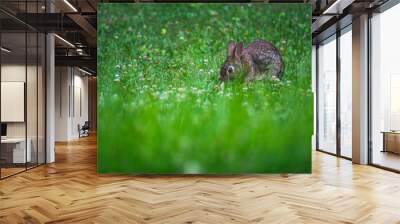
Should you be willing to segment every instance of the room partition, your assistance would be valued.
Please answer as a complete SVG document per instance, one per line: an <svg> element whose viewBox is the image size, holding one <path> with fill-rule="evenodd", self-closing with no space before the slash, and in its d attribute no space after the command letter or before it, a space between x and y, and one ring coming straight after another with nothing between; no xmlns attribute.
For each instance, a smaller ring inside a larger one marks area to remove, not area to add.
<svg viewBox="0 0 400 224"><path fill-rule="evenodd" d="M46 68L46 41L45 34L23 22L19 19L28 13L38 13L44 10L42 7L44 1L21 1L14 7L18 7L22 13L13 14L7 12L6 8L1 8L0 15L0 44L1 48L0 65L0 91L0 99L1 103L0 107L1 133L0 156L0 178L2 179L38 166L45 163L46 159L45 146L45 93L46 85L45 80Z"/></svg>

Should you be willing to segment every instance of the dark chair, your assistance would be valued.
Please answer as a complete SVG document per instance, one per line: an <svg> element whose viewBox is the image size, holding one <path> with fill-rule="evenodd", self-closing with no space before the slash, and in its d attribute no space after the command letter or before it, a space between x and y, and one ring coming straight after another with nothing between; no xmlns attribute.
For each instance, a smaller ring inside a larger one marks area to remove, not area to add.
<svg viewBox="0 0 400 224"><path fill-rule="evenodd" d="M80 126L79 124L78 126L79 134L79 138L84 137L85 137L89 136L89 132L90 126L89 121L85 121L84 125Z"/></svg>

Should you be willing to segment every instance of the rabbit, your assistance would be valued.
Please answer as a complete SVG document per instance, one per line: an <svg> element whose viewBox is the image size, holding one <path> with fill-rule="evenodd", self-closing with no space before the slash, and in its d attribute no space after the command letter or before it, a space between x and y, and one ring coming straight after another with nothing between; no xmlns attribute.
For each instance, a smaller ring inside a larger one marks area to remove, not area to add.
<svg viewBox="0 0 400 224"><path fill-rule="evenodd" d="M266 78L270 78L276 80L281 80L283 75L283 68L284 66L282 57L277 49L269 42L262 40L257 40L252 42L246 47L244 47L242 42L237 43L233 42L228 43L227 57L220 70L220 75L219 79L221 84L237 76L239 70L244 69L246 74L245 81L247 83L254 80L260 80Z"/></svg>

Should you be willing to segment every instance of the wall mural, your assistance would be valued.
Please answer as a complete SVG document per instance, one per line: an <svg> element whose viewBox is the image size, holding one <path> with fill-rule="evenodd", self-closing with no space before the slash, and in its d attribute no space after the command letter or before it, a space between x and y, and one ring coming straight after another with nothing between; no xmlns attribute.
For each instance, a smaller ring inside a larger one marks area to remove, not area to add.
<svg viewBox="0 0 400 224"><path fill-rule="evenodd" d="M207 173L214 174L247 173L311 173L311 140L313 125L313 96L311 89L311 5L305 4L99 4L98 36L98 173L167 174Z"/></svg>

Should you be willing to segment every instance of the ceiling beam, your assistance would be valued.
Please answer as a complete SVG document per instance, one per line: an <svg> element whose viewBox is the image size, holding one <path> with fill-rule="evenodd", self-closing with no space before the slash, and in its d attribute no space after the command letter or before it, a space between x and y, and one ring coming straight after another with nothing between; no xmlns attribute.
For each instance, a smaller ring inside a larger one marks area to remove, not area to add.
<svg viewBox="0 0 400 224"><path fill-rule="evenodd" d="M72 66L87 67L96 72L97 62L96 58L89 56L55 56L55 65L58 66Z"/></svg>
<svg viewBox="0 0 400 224"><path fill-rule="evenodd" d="M18 13L16 16L17 19L30 26L34 28L43 32L55 32L76 31L80 31L83 29L79 26L75 22L65 15L60 13Z"/></svg>
<svg viewBox="0 0 400 224"><path fill-rule="evenodd" d="M92 46L96 46L97 31L88 21L87 19L80 14L74 14L76 13L66 15L78 25L82 28L82 29L89 37L86 41Z"/></svg>

